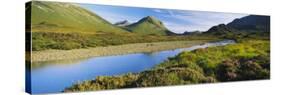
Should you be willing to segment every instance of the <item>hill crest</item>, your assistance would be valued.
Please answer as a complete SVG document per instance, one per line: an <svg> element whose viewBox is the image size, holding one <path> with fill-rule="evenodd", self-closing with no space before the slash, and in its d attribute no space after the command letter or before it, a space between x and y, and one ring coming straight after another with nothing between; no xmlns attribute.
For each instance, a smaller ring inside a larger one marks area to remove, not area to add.
<svg viewBox="0 0 281 95"><path fill-rule="evenodd" d="M153 16L147 16L141 19L137 22L127 26L126 28L130 31L133 32L143 35L169 35L176 34L167 29L163 23L164 22L162 22L155 17Z"/></svg>

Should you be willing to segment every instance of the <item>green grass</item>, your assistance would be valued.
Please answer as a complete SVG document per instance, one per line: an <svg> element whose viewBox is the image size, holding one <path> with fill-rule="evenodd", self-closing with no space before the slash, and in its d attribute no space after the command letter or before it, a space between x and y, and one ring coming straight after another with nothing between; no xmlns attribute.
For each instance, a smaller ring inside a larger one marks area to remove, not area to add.
<svg viewBox="0 0 281 95"><path fill-rule="evenodd" d="M47 50L51 49L66 50L75 49L86 48L101 47L119 45L137 43L147 43L154 42L175 41L182 41L203 40L215 40L219 38L217 38L213 36L203 36L205 35L199 36L194 36L190 37L182 36L161 36L147 35L127 34L110 33L104 34L98 34L78 33L68 33L48 32L31 32L32 34L32 50L35 51ZM29 32L28 32L26 33L31 33Z"/></svg>
<svg viewBox="0 0 281 95"><path fill-rule="evenodd" d="M138 87L145 87L160 86L173 85L194 84L203 83L224 82L231 81L252 80L265 79L269 79L270 75L270 58L269 60L270 53L269 40L259 39L244 39L246 40L240 41L236 44L224 46L213 47L202 49L198 49L193 51L187 52L183 52L174 57L169 58L168 60L158 65L152 69L148 70L138 73L132 74L128 74L116 76L109 76L99 77L95 80L88 80L74 85L70 87L65 89L65 92L80 91L98 90L111 89L123 88Z"/></svg>
<svg viewBox="0 0 281 95"><path fill-rule="evenodd" d="M186 62L182 64L184 64L194 63L201 67L204 71L205 74L209 76L212 76L216 74L215 72L217 68L217 66L223 62L223 61L230 60L250 59L256 59L262 57L266 57L264 58L259 59L261 60L265 60L263 59L267 58L267 62L269 59L269 43L268 41L258 40L250 40L238 44L225 46L219 47L214 47L206 49L198 49L191 52L184 52L175 57L170 59L170 60L175 60L178 62L174 63L171 61L173 65L174 64L181 64L180 62ZM170 65L172 64L169 64L162 64L158 66L161 67L166 67Z"/></svg>

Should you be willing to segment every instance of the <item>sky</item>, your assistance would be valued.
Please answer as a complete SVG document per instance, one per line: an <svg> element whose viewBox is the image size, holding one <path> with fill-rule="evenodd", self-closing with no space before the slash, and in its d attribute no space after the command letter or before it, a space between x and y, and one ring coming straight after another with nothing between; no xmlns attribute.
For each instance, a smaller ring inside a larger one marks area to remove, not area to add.
<svg viewBox="0 0 281 95"><path fill-rule="evenodd" d="M226 24L234 20L234 19L243 17L249 15L247 14L230 13L214 12L197 11L183 10L161 9L148 8L130 7L113 6L103 5L85 4L81 4L79 5L95 13L103 18L108 21L114 24L114 23L126 20L132 23L136 22L144 17L149 16L153 16L162 21L167 28L173 32L178 33L182 33L186 31L206 31L213 26L220 24Z"/></svg>

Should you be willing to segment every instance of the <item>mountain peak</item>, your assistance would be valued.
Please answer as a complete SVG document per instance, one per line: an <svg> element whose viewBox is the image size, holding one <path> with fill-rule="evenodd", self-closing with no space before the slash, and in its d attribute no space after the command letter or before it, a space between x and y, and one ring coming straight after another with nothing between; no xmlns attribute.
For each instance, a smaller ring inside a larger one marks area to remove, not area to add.
<svg viewBox="0 0 281 95"><path fill-rule="evenodd" d="M269 32L270 30L270 18L269 16L253 15L248 15L250 16L241 17L243 18L236 19L226 25L234 28L235 28L239 30L258 30L266 32Z"/></svg>
<svg viewBox="0 0 281 95"><path fill-rule="evenodd" d="M165 27L165 25L159 20L157 18L153 16L147 16L143 18L137 22L127 26L127 27L130 31L135 32L140 34L149 35L168 35L175 34L173 33Z"/></svg>
<svg viewBox="0 0 281 95"><path fill-rule="evenodd" d="M231 22L225 25L226 24L220 24L216 26L211 27L206 33L213 33L220 34L224 34L228 32L232 32L247 31L264 32L270 32L270 18L269 16L253 15L249 15L244 17L235 19Z"/></svg>
<svg viewBox="0 0 281 95"><path fill-rule="evenodd" d="M146 16L145 19L150 20L155 20L157 19L153 16Z"/></svg>
<svg viewBox="0 0 281 95"><path fill-rule="evenodd" d="M235 31L232 29L233 28L226 26L228 25L223 24L219 24L219 25L211 27L207 32L207 33L211 33L222 34L229 32Z"/></svg>
<svg viewBox="0 0 281 95"><path fill-rule="evenodd" d="M129 21L125 20L117 22L113 25L122 26L126 26L130 25Z"/></svg>
<svg viewBox="0 0 281 95"><path fill-rule="evenodd" d="M155 17L153 16L147 16L143 18L139 21L140 23L147 22L151 24L153 24L159 27L165 27L162 22Z"/></svg>

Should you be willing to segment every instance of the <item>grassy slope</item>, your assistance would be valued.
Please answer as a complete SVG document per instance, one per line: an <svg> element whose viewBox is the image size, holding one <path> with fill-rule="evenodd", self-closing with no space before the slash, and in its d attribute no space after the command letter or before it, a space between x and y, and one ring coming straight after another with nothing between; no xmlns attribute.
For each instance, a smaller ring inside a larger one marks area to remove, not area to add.
<svg viewBox="0 0 281 95"><path fill-rule="evenodd" d="M164 26L162 22L158 20L154 17L150 16L148 16L135 23L131 25L127 26L127 29L135 33L137 33L143 35L167 35L167 31L168 32L170 31Z"/></svg>
<svg viewBox="0 0 281 95"><path fill-rule="evenodd" d="M102 18L95 14L83 8L82 8L78 5L67 3L51 2L47 2L33 1L32 4L32 32L81 32L96 33L111 32L124 33L128 32L124 30L114 26Z"/></svg>
<svg viewBox="0 0 281 95"><path fill-rule="evenodd" d="M259 79L269 79L270 73L270 47L268 38L264 40L262 36L261 39L253 39L249 38L240 40L237 44L217 47L213 47L204 49L200 49L189 52L183 52L174 57L170 58L166 61L160 64L153 69L134 74L128 74L117 76L101 76L96 78L96 80L90 80L79 83L69 88L65 89L66 92L79 91L95 90L112 89L120 88L141 87L161 86L170 85L194 84L199 83L208 83L228 81L254 80Z"/></svg>

